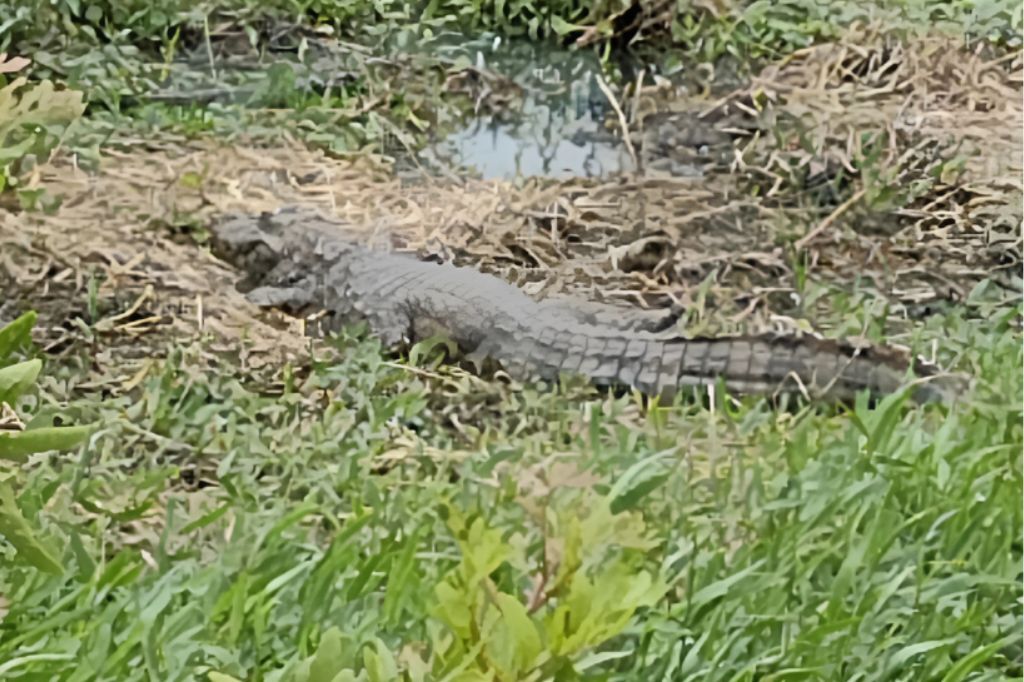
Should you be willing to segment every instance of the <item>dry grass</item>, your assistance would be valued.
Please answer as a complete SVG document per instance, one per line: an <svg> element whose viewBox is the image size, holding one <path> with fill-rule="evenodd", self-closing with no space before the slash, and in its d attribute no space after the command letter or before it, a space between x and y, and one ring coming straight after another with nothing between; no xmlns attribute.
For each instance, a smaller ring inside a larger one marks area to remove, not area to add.
<svg viewBox="0 0 1024 682"><path fill-rule="evenodd" d="M946 48L863 40L802 52L722 102L683 97L657 103L736 124L736 163L700 181L642 175L604 182L531 180L524 183L398 179L387 157L332 158L297 145L268 148L202 141L145 140L105 152L100 171L87 174L65 153L40 168L33 182L65 198L55 215L0 213L0 320L28 305L41 311L40 339L52 354L85 352L87 385L73 360L49 366L42 395L82 424L96 419L104 428L80 457L38 457L20 471L21 500L71 568L63 579L26 573L12 562L0 601L7 668L40 679L100 670L119 678L178 679L217 670L248 680L306 654L332 625L383 638L412 670L415 657L461 661L434 648L426 624L443 610L435 587L459 556L481 556L459 539L451 510L484 519L522 556L500 571L540 622L564 597L542 604L560 547L582 546L616 560L607 533L577 535L569 509L592 510L598 493L644 523L657 548L626 559L671 575L672 591L602 651L640 652L605 662L597 675L636 679L702 674L717 680L802 670L825 677L1021 675L1019 545L1020 481L1020 339L1017 306L977 305L930 322L928 332L983 381L979 399L945 408L902 410L898 401L833 415L766 411L760 402L735 409L666 408L564 392L507 389L500 381L382 361L375 349L356 343L294 381L282 361L309 359L297 323L251 306L232 288L238 274L198 248L191 234L226 211L261 211L296 202L326 210L365 227L367 239L422 252L442 252L526 284L532 293L576 295L659 305L672 296L700 310L693 324L720 329L829 324L836 319L798 302L803 274L835 295L816 299L826 309L872 274L845 313L854 318L880 300L908 316L919 301L960 298L986 275L1020 272L1020 56L1000 65ZM804 164L831 183L843 164L861 163L860 133L890 129L892 146L829 196L807 190L794 170ZM877 189L923 183L961 141L968 152L963 172L924 185L910 200L883 205ZM595 594L630 594L627 584L594 582ZM248 383L288 379L283 398ZM542 499L552 523L528 523ZM799 120L815 143L796 147ZM201 331L214 337L213 344L188 344ZM756 99L764 113L742 109Z"/></svg>
<svg viewBox="0 0 1024 682"><path fill-rule="evenodd" d="M639 305L664 305L670 300L714 307L714 315L699 314L704 323L721 330L792 326L796 255L788 242L807 252L812 277L847 289L852 278L870 273L878 294L905 311L920 302L963 298L977 282L999 269L1019 270L1021 247L1021 58L986 61L939 37L903 45L864 34L860 40L808 49L766 69L749 88L703 106L703 112L775 121L782 133L737 140L734 167L701 180L640 176L607 181L530 179L520 185L496 181L422 179L404 183L391 172L390 159L365 156L337 160L299 146L268 149L220 145L211 141L160 146L158 142L138 144L126 152L106 151L99 173L85 173L65 154L39 169L33 181L66 198L54 216L5 214L0 223L4 267L25 298L44 312L51 348L77 332L68 320L84 311L88 270L103 272L99 296L120 300L99 329L136 341L149 335L189 336L200 329L230 340L252 326L254 362L302 349L295 326L257 313L232 287L236 275L171 228L203 225L225 211L270 210L287 203L313 205L366 227L369 239L387 236L395 247L447 254L507 277L539 295L572 294ZM851 167L860 154L864 132L888 132L889 146L877 164L897 184L922 180L956 143L965 158L960 175L946 174L906 205L879 211L862 205L871 187L855 176L842 204L808 205L787 175L795 167ZM800 120L815 146L794 149L791 123ZM744 196L744 187L768 177L773 188L762 198ZM680 99L663 106L693 109L693 100ZM760 100L760 114L743 104ZM698 286L707 279L706 300Z"/></svg>

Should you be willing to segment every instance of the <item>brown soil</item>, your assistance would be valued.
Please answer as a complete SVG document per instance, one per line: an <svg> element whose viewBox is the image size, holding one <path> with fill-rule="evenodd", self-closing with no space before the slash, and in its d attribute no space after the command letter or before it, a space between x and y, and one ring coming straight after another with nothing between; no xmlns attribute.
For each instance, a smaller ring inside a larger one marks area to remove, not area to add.
<svg viewBox="0 0 1024 682"><path fill-rule="evenodd" d="M766 70L752 86L706 108L761 106L749 116L777 122L800 121L811 148L798 148L792 125L777 137L738 138L731 170L700 181L642 176L606 182L529 180L522 184L426 179L412 184L398 180L387 159L366 156L338 159L297 146L274 148L227 146L208 141L160 145L158 140L104 153L99 172L85 173L64 153L38 169L31 183L65 199L54 215L12 212L0 215L0 282L7 293L0 319L8 319L28 305L41 312L40 339L54 353L86 333L73 319L88 319L89 273L99 274L97 330L120 359L153 355L166 340L211 333L226 350L242 335L250 341L243 363L259 364L301 355L305 344L296 322L252 308L233 287L237 274L211 256L190 237L223 212L271 210L289 202L313 205L366 227L368 239L386 238L392 246L442 254L509 278L538 295L571 295L655 307L675 300L702 307L698 323L723 332L752 327L818 325L813 312L794 303L795 264L805 255L812 280L848 290L855 278L910 317L923 303L963 299L980 280L992 276L1013 285L1020 271L1022 166L1021 56L987 61L937 37L901 45L861 34L857 42L810 48ZM863 155L863 133L888 132L888 144L873 166L886 183L925 188L904 207L888 208L875 197L870 174L855 173L844 195L829 201L807 201L792 169L849 167ZM961 172L942 166L954 143L964 157ZM758 198L745 193L754 181L770 190Z"/></svg>

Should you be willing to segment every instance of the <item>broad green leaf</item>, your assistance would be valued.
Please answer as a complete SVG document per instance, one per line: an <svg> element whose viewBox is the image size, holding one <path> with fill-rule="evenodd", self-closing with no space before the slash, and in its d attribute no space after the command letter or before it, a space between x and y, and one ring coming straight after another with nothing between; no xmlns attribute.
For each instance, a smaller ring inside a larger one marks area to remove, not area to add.
<svg viewBox="0 0 1024 682"><path fill-rule="evenodd" d="M573 31L581 30L582 27L568 22L556 14L552 14L550 17L550 22L552 30L559 36L563 36Z"/></svg>
<svg viewBox="0 0 1024 682"><path fill-rule="evenodd" d="M42 368L42 360L34 359L13 364L0 369L0 403L13 404L15 400L27 390L33 386Z"/></svg>
<svg viewBox="0 0 1024 682"><path fill-rule="evenodd" d="M53 124L67 124L79 118L85 109L82 92L67 90L57 90L52 81L44 80L37 83L30 83L26 77L19 77L0 90L0 146L6 146L6 136L17 129L22 129L27 123L43 126Z"/></svg>
<svg viewBox="0 0 1024 682"><path fill-rule="evenodd" d="M31 341L31 330L34 326L37 319L36 311L30 311L23 314L0 329L0 362L4 361L14 352L27 346Z"/></svg>
<svg viewBox="0 0 1024 682"><path fill-rule="evenodd" d="M450 334L438 333L423 340L413 345L409 352L409 364L415 367L423 366L425 360L433 360L427 368L436 369L444 359L445 355L440 353L434 354L437 348L443 348L449 357L456 356L459 347L451 340Z"/></svg>
<svg viewBox="0 0 1024 682"><path fill-rule="evenodd" d="M435 587L435 597L437 602L432 611L433 615L443 622L458 636L465 639L470 637L470 628L475 602L471 594L467 594L466 590L445 581Z"/></svg>
<svg viewBox="0 0 1024 682"><path fill-rule="evenodd" d="M649 494L662 485L669 477L669 473L663 473L649 476L637 482L637 484L614 500L611 507L611 511L616 514L638 507L640 502Z"/></svg>
<svg viewBox="0 0 1024 682"><path fill-rule="evenodd" d="M63 568L59 561L48 551L37 537L32 527L22 514L16 503L14 492L7 483L0 483L0 533L15 549L21 557L39 570L58 575L63 573Z"/></svg>
<svg viewBox="0 0 1024 682"><path fill-rule="evenodd" d="M902 413L901 408L908 401L910 393L909 387L905 387L897 392L885 397L873 411L874 421L873 427L868 438L867 448L868 452L874 453L880 450L889 440L896 431L895 427Z"/></svg>
<svg viewBox="0 0 1024 682"><path fill-rule="evenodd" d="M528 671L532 666L541 652L542 646L540 635L536 626L529 616L526 607L519 601L510 595L503 593L499 593L494 597L501 614L504 628L498 631L506 641L510 657L509 663L512 671L515 675Z"/></svg>
<svg viewBox="0 0 1024 682"><path fill-rule="evenodd" d="M6 433L0 433L0 458L23 463L30 454L55 450L60 451L76 447L92 433L98 425L93 425L65 427L46 427L29 430Z"/></svg>
<svg viewBox="0 0 1024 682"><path fill-rule="evenodd" d="M621 562L615 564L601 572L592 580L582 571L578 571L573 578L568 596L545 621L545 628L552 653L559 655L573 655L587 648L595 647L618 634L625 628L636 609L656 603L668 588L660 580L656 581L645 571L637 571Z"/></svg>
<svg viewBox="0 0 1024 682"><path fill-rule="evenodd" d="M501 531L487 528L486 524L482 518L477 518L469 528L467 539L459 544L463 553L462 564L462 574L466 584L472 585L487 577L505 561L510 554L510 549L503 540Z"/></svg>
<svg viewBox="0 0 1024 682"><path fill-rule="evenodd" d="M210 671L208 674L208 678L210 682L243 682L232 676L218 672Z"/></svg>
<svg viewBox="0 0 1024 682"><path fill-rule="evenodd" d="M578 672L582 672L591 667L598 665L607 661L620 659L635 654L633 649L621 651L611 651L592 654L585 657L575 664L574 668Z"/></svg>
<svg viewBox="0 0 1024 682"><path fill-rule="evenodd" d="M354 662L355 644L350 636L341 632L337 627L330 627L323 635L311 662L307 682L333 682L336 676L347 669L351 669Z"/></svg>
<svg viewBox="0 0 1024 682"><path fill-rule="evenodd" d="M962 682L973 671L978 669L1000 649L1020 640L1019 636L1013 634L1009 636L978 648L957 661L946 673L940 682Z"/></svg>
<svg viewBox="0 0 1024 682"><path fill-rule="evenodd" d="M956 639L950 638L940 640L935 640L920 642L906 646L896 653L893 657L890 663L890 670L899 670L912 658L921 654L940 648L948 646L955 643Z"/></svg>
<svg viewBox="0 0 1024 682"><path fill-rule="evenodd" d="M330 682L360 682L365 679L365 674L356 675L352 670L348 669L341 671L330 680ZM394 680L398 678L390 678Z"/></svg>
<svg viewBox="0 0 1024 682"><path fill-rule="evenodd" d="M672 449L656 452L634 463L627 469L616 476L615 482L609 494L609 498L616 498L624 494L639 481L651 475L652 471L657 474L664 470L663 462L671 457L677 451L673 447Z"/></svg>
<svg viewBox="0 0 1024 682"><path fill-rule="evenodd" d="M671 457L677 451L673 449L655 453L636 462L620 475L616 477L616 481L609 495L611 502L610 510L614 515L634 507L647 495L657 488L667 479L669 474L668 467L664 466L663 462Z"/></svg>
<svg viewBox="0 0 1024 682"><path fill-rule="evenodd" d="M689 648L681 664L679 672L682 675L694 672L701 660L701 653L711 634L711 630L706 630Z"/></svg>
<svg viewBox="0 0 1024 682"><path fill-rule="evenodd" d="M399 679L398 667L394 657L385 643L378 638L374 638L372 647L368 646L364 648L363 654L365 670L371 682L389 682Z"/></svg>

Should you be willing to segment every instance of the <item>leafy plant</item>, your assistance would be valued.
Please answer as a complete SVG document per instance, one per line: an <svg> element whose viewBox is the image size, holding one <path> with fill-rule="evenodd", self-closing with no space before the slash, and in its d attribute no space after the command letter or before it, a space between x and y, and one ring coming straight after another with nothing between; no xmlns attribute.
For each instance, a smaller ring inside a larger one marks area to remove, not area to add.
<svg viewBox="0 0 1024 682"><path fill-rule="evenodd" d="M590 652L621 633L639 608L652 606L664 595L668 585L630 560L630 550L651 549L642 516L631 512L612 513L612 496L601 496L588 489L563 499L552 507L545 535L543 568L525 600L514 591L500 587L492 575L505 563L520 566L527 564L525 556L517 556L505 533L489 526L481 516L470 521L456 510L449 508L449 525L458 538L461 562L435 587L433 615L445 625L449 635L436 641L435 675L439 678L458 672L466 679L518 680L573 667ZM582 509L591 510L581 517Z"/></svg>
<svg viewBox="0 0 1024 682"><path fill-rule="evenodd" d="M922 322L913 342L919 348L941 339L939 352L981 379L977 395L948 409L911 409L900 398L843 412L772 411L756 400L709 410L636 404L629 397L597 399L591 391L506 390L438 367L429 343L413 349L406 363L386 361L376 344L347 339L309 368L269 378L220 346L154 346L131 380L69 350L49 378L38 360L10 361L28 341L33 314L0 330L0 377L7 406L0 424L0 677L13 680L84 679L302 682L635 679L1019 679L1022 669L1020 564L1022 412L1020 306L977 288L964 303ZM257 85L246 106L145 101L182 55L198 55L206 73L206 40L239 35L259 52L284 21L378 47L391 32L406 31L413 38L457 27L539 37L549 30L568 40L590 29L606 47L628 2L438 0L417 10L393 0L220 0L208 4L0 0L0 48L33 56L33 72L18 58L0 70L89 88L93 132L177 130L191 136L292 135L341 150L362 146L390 129L375 107L416 125L433 104L402 65L384 84L362 74L320 95L282 66L241 79ZM1004 2L826 3L680 2L670 44L691 58L783 56L880 11L898 31L935 24L1014 45L1021 10ZM5 88L11 121L0 143L15 149L9 184L28 166L19 159L51 152L63 123L83 114L80 94L20 79ZM870 145L830 202L865 185L865 205L904 206L955 168L946 163L885 164ZM795 265L801 298L835 330L881 337L881 299L870 293L841 294L816 283L808 259ZM26 421L35 385L54 400L110 425L74 463L36 453L78 447L92 427L56 427L39 412ZM694 291L693 326L708 325L715 273ZM105 294L92 279L88 308L95 323ZM40 123L45 102L63 102L63 119ZM541 469L548 487L528 493L527 475ZM48 529L58 527L68 549L56 552ZM557 457L574 463L570 475L554 475ZM644 32L664 39L665 24ZM806 180L794 166L793 187Z"/></svg>
<svg viewBox="0 0 1024 682"><path fill-rule="evenodd" d="M812 668L824 679L846 679L850 671L941 679L946 671L999 678L1019 675L1020 533L983 532L988 528L1020 528L1021 404L1005 398L1021 394L1020 307L977 296L985 326L951 313L928 322L925 340L940 336L990 385L978 400L941 413L889 403L879 412L857 404L851 414L777 414L756 403L714 413L681 407L639 413L630 401L494 391L495 412L480 411L480 383L431 378L384 361L376 342L349 339L306 375L289 375L274 397L255 391L254 379L225 360L200 371L205 351L175 348L139 379L133 392L104 400L71 382L47 390L110 423L84 467L39 463L18 501L26 517L45 500L71 542L65 575L56 579L11 561L0 567L0 589L11 601L0 635L0 670L14 679L58 679L76 674L128 680L171 679L298 681L479 679L520 670L539 679L730 679ZM470 445L437 417L441 409L464 410L481 421L481 436ZM542 471L546 488L530 485L532 471ZM51 491L72 488L74 505Z"/></svg>
<svg viewBox="0 0 1024 682"><path fill-rule="evenodd" d="M42 365L38 358L8 364L0 368L0 460L11 462L26 462L30 454L75 448L93 432L94 426L61 427L47 426L31 423L26 427L18 418L13 406L19 398L34 386ZM0 470L0 535L6 539L23 559L42 571L58 573L62 570L61 564L19 509L12 483L16 477L16 470ZM18 349L28 344L30 331L37 316L30 312L21 316L0 330L0 363L4 362Z"/></svg>
<svg viewBox="0 0 1024 682"><path fill-rule="evenodd" d="M58 145L66 126L80 117L85 111L82 93L58 88L49 80L31 84L26 77L18 77L0 89L0 191L17 184L23 160L30 155L37 159L43 159ZM25 68L30 61L22 58L14 58L5 62L6 55L0 54L0 73L9 73Z"/></svg>

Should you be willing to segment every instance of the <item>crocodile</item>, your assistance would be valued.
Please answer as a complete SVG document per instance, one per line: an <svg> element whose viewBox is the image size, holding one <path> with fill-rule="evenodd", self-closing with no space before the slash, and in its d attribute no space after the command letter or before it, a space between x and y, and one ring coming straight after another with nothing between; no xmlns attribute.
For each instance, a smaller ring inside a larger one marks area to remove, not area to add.
<svg viewBox="0 0 1024 682"><path fill-rule="evenodd" d="M257 214L234 213L221 216L211 227L211 253L244 272L238 287L256 305L302 316L319 313L321 330L329 334L361 323L388 348L442 336L455 347L456 354L479 369L486 363L496 363L512 378L553 382L566 375L581 375L597 386L633 390L668 401L680 391L722 383L728 392L738 394L800 393L809 398L850 401L863 391L877 397L896 392L913 378L911 396L916 401L952 401L963 389L962 379L941 373L937 367L889 346L856 344L804 334L795 335L771 333L714 337L685 337L676 328L677 310L653 313L616 305L559 299L536 300L500 277L449 263L439 263L369 246L348 223L312 210L291 206Z"/></svg>

